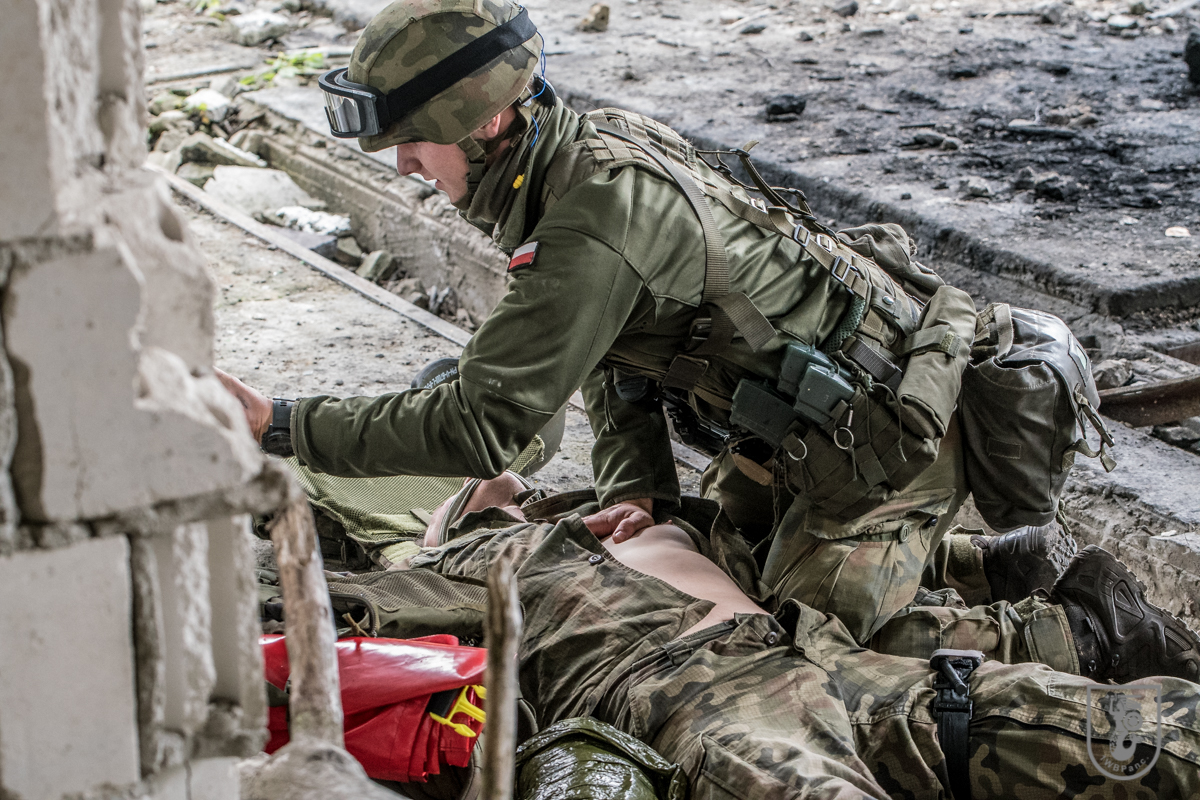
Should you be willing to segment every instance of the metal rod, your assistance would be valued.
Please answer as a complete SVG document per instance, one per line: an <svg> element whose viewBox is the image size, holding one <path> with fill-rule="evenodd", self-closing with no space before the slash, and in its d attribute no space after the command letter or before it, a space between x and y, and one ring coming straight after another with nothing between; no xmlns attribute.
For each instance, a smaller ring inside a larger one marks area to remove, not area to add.
<svg viewBox="0 0 1200 800"><path fill-rule="evenodd" d="M1171 380L1100 391L1101 409L1104 416L1138 427L1171 423L1186 418L1200 415L1200 376Z"/></svg>

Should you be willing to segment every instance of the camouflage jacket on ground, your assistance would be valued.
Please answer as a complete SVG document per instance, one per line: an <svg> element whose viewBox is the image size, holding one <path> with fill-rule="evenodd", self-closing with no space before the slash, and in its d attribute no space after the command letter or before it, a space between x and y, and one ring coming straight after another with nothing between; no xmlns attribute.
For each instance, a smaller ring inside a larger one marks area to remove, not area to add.
<svg viewBox="0 0 1200 800"><path fill-rule="evenodd" d="M454 528L462 533L441 547L428 549L409 559L405 567L478 580L485 579L490 565L504 551L512 557L524 619L520 652L522 696L534 707L540 728L571 717L592 716L598 705L628 677L634 665L683 633L705 617L714 604L688 596L663 581L638 573L614 558L574 513L556 523L519 523L497 508L466 515ZM763 597L749 552L737 536L718 525L711 536L677 519L703 553L722 566L748 595Z"/></svg>

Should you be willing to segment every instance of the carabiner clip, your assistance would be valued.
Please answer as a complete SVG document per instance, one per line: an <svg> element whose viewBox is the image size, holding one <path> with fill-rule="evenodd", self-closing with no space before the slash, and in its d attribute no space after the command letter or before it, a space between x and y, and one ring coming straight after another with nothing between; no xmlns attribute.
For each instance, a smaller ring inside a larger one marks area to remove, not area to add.
<svg viewBox="0 0 1200 800"><path fill-rule="evenodd" d="M460 735L469 738L473 738L478 735L475 731L465 724L451 721L456 714L463 713L481 723L486 723L486 712L471 703L467 698L468 689L474 689L477 695L482 699L486 697L486 692L483 686L463 686L449 712L444 716L430 712L431 718L436 722L450 728Z"/></svg>

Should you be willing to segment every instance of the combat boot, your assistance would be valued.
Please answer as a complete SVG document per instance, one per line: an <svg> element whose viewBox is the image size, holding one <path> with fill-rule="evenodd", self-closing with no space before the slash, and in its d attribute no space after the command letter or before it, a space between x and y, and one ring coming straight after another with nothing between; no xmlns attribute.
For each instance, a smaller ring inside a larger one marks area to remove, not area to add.
<svg viewBox="0 0 1200 800"><path fill-rule="evenodd" d="M990 587L993 603L1002 600L1015 603L1028 597L1038 588L1048 592L1066 568L1078 548L1074 540L1056 521L1044 526L1027 526L999 536L972 536L972 543L983 550L983 567Z"/></svg>
<svg viewBox="0 0 1200 800"><path fill-rule="evenodd" d="M1171 676L1195 682L1200 680L1200 638L1176 617L1146 600L1142 583L1112 554L1092 544L1083 549L1070 563L1051 591L1049 601L1063 606L1079 656L1081 675L1096 680L1122 683L1152 676Z"/></svg>

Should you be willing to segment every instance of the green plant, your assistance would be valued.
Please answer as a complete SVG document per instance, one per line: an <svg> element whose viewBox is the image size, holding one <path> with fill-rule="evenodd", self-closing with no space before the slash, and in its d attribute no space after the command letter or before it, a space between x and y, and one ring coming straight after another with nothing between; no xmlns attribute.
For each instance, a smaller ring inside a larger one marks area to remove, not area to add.
<svg viewBox="0 0 1200 800"><path fill-rule="evenodd" d="M267 61L265 67L240 79L242 85L255 88L270 83L277 77L290 77L317 74L326 68L325 54L319 50L297 50L287 52Z"/></svg>

